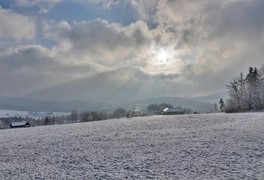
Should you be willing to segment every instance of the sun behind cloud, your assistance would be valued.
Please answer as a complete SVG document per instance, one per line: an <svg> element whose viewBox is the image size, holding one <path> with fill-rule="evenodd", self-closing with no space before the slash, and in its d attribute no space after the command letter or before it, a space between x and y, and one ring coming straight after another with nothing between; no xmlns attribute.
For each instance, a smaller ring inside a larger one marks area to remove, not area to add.
<svg viewBox="0 0 264 180"><path fill-rule="evenodd" d="M157 46L159 47L151 48L150 51L150 56L149 58L147 67L145 67L146 70L152 73L172 73L172 71L171 69L177 56L176 52L170 47L163 47ZM174 74L174 71L173 72Z"/></svg>
<svg viewBox="0 0 264 180"><path fill-rule="evenodd" d="M170 64L175 53L176 52L173 52L170 48L166 48L160 47L158 48L154 48L156 49L152 50L152 54L151 56L153 60L153 64L154 63L158 65L168 65Z"/></svg>
<svg viewBox="0 0 264 180"><path fill-rule="evenodd" d="M163 64L164 63L168 62L170 57L170 52L168 50L164 49L161 49L157 52L156 57L158 62Z"/></svg>

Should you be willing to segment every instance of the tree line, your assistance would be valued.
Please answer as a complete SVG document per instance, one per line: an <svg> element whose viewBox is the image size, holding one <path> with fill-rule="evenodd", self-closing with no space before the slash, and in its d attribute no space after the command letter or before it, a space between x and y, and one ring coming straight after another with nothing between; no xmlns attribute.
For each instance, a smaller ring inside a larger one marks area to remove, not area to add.
<svg viewBox="0 0 264 180"><path fill-rule="evenodd" d="M166 108L171 108L175 107L171 104L167 103L162 103L158 104L150 104L147 108L147 113L150 115L157 115L162 113L160 112ZM194 112L189 108L182 108L180 105L175 108L180 109L182 109L183 110L185 114L191 114Z"/></svg>
<svg viewBox="0 0 264 180"><path fill-rule="evenodd" d="M95 111L77 112L77 110L73 110L69 115L53 116L47 116L42 118L36 119L28 117L21 117L17 116L13 117L4 117L0 118L0 129L5 129L10 127L10 123L12 122L16 122L27 121L33 126L53 125L58 124L66 124L84 122L97 121L109 119L117 119L126 117L128 118L137 116L141 116L154 115L160 114L161 111L166 108L171 108L174 106L171 104L165 103L162 103L158 104L151 104L145 109L141 111L129 111L123 108L117 108L110 113ZM192 110L188 108L181 108L181 106L176 107L182 109L187 113L192 113Z"/></svg>
<svg viewBox="0 0 264 180"><path fill-rule="evenodd" d="M254 67L249 67L249 69L247 75L245 75L241 72L239 76L234 78L233 79L227 86L226 84L227 90L228 88L229 97L226 102L225 107L225 112L238 112L259 111L263 111L264 109L264 66L263 64L261 68Z"/></svg>

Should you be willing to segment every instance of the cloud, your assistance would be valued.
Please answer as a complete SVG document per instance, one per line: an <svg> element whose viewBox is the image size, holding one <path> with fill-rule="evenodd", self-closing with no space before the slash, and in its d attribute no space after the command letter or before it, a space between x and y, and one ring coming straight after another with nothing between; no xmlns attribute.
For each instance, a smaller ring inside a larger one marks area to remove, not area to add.
<svg viewBox="0 0 264 180"><path fill-rule="evenodd" d="M263 41L264 23L261 19L264 11L264 2L260 0L250 1L223 1L219 2L207 0L201 1L159 1L155 18L159 28L164 34L158 40L159 44L170 44L175 47L175 51L179 53L183 56L192 57L188 60L179 58L183 65L180 71L180 76L183 82L192 84L192 87L199 92L211 91L215 89L225 88L225 84L235 75L242 71L247 71L248 66L253 65L259 66L263 61L263 51L259 48L263 46ZM174 41L169 41L170 38Z"/></svg>
<svg viewBox="0 0 264 180"><path fill-rule="evenodd" d="M51 49L48 49L42 46L36 45L28 45L26 46L19 46L15 48L10 48L4 49L0 51L0 64L1 62L0 71L0 82L4 85L0 87L0 91L1 95L21 95L40 89L45 88L67 82L78 78L87 77L106 70L95 64L90 63L82 64L81 65L72 63L70 64L60 62L53 54Z"/></svg>
<svg viewBox="0 0 264 180"><path fill-rule="evenodd" d="M57 22L50 22L45 25L45 33L48 38L56 39L59 45L55 48L57 56L63 55L63 61L66 63L67 59L76 63L80 63L91 62L96 64L114 69L128 66L132 66L145 69L151 73L165 73L170 74L177 73L180 68L185 63L178 58L177 57L174 50L175 42L171 42L172 37L163 33L161 29L149 29L148 25L143 21L138 21L127 26L122 25L118 23L113 23L100 19L92 21L75 22L71 25L65 21ZM158 60L159 52L163 49L168 55L169 59ZM161 35L169 41L166 43L162 43L158 40ZM75 59L70 58L68 57L75 57ZM161 64L160 61L164 61ZM66 56L69 58L64 58ZM177 66L176 68L172 66Z"/></svg>
<svg viewBox="0 0 264 180"><path fill-rule="evenodd" d="M34 97L42 99L51 99L59 101L64 100L70 100L74 99L81 100L116 102L124 102L160 96L163 93L167 95L173 95L178 88L175 85L173 89L165 79L170 79L173 75L151 75L147 73L140 69L133 67L126 67L96 74L93 76L84 78L70 82L57 86L39 91L28 95L31 97Z"/></svg>
<svg viewBox="0 0 264 180"><path fill-rule="evenodd" d="M34 22L31 18L28 17L11 11L12 10L8 10L2 9L0 7L0 25L1 23L0 30L0 38L10 38L15 40L32 39L35 37L35 33L36 29Z"/></svg>
<svg viewBox="0 0 264 180"><path fill-rule="evenodd" d="M153 18L155 14L158 3L158 1L156 0L147 1L141 0L130 0L132 1L127 1L130 3L131 7L135 9L137 13L138 17L139 18L143 20L149 24L153 23Z"/></svg>
<svg viewBox="0 0 264 180"><path fill-rule="evenodd" d="M32 89L50 86L60 83L72 80L85 77L89 78L94 75L98 77L105 78L102 82L108 81L107 76L99 76L105 72L109 75L115 75L117 80L136 78L134 85L143 85L147 81L151 83L151 88L157 88L154 95L162 94L173 95L173 91L176 95L200 95L225 89L225 85L230 79L241 71L247 71L248 66L260 66L263 62L264 53L262 49L264 45L264 23L262 19L264 15L264 0L225 0L221 1L205 0L198 1L194 0L153 0L149 1L137 0L127 0L123 1L113 0L79 0L78 3L92 4L102 8L106 13L120 6L129 8L129 12L135 11L135 21L127 25L104 19L94 19L83 21L68 21L64 19L56 20L46 16L42 20L43 30L41 36L42 40L34 41L35 45L21 44L9 48L1 47L0 54L2 69L7 75L15 81L16 73L20 73L20 77L28 77L34 73L35 82L31 81ZM0 9L0 20L6 23L5 27L0 26L0 37L8 36L17 40L34 38L36 36L34 24L28 16L21 15L9 10ZM27 1L19 1L21 6L37 6L45 1ZM53 41L52 46L45 47L45 42ZM54 6L60 1L46 1ZM147 90L145 86L139 93ZM133 71L133 68L139 69L142 71ZM132 72L138 72L140 76ZM31 85L24 80L25 84ZM114 16L108 19L115 19Z"/></svg>
<svg viewBox="0 0 264 180"><path fill-rule="evenodd" d="M97 19L97 20L88 22L86 21L80 22L76 22L71 26L64 22L57 23L56 25L51 26L47 26L46 33L51 37L55 37L58 41L59 44L68 44L68 48L66 53L70 53L76 55L76 61L86 61L95 63L114 68L121 66L132 65L136 65L140 62L136 59L140 60L142 55L145 56L144 53L151 43L151 34L148 33L149 31L147 26L144 22L140 21L134 23L127 26L123 26L117 23L111 23L105 20Z"/></svg>

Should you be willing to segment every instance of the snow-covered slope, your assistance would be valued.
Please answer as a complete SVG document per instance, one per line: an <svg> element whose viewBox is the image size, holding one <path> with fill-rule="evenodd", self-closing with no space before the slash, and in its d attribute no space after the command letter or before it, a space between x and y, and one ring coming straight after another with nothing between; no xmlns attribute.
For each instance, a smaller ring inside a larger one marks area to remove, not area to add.
<svg viewBox="0 0 264 180"><path fill-rule="evenodd" d="M264 113L250 113L248 114L223 114L164 116L113 120L86 123L17 129L0 130L0 179L126 179L244 179L264 179Z"/></svg>

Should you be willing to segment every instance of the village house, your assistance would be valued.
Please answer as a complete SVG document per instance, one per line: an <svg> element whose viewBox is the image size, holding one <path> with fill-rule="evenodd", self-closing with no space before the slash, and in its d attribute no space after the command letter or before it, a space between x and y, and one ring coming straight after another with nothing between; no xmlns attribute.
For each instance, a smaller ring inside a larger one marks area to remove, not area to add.
<svg viewBox="0 0 264 180"><path fill-rule="evenodd" d="M173 115L184 114L184 110L179 108L166 108L162 110L161 114L166 115Z"/></svg>
<svg viewBox="0 0 264 180"><path fill-rule="evenodd" d="M10 123L10 127L13 128L22 128L31 127L30 123L26 121L21 121L23 122L14 122Z"/></svg>

